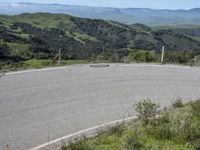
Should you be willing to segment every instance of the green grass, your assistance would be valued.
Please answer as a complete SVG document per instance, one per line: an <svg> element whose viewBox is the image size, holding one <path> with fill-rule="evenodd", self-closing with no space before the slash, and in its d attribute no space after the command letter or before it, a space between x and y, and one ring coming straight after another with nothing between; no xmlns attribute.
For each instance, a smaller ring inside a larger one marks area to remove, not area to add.
<svg viewBox="0 0 200 150"><path fill-rule="evenodd" d="M62 14L58 14L42 13L36 13L31 15L29 14L23 14L16 16L12 16L0 15L0 19L2 23L3 21L4 26L7 26L5 27L10 28L9 26L13 24L15 22L21 22L28 23L35 27L42 28L49 27L47 28L52 28L60 26L61 21L62 22L62 26L61 28L68 30L72 28L75 26L70 20L71 17L67 15ZM17 29L16 31L18 31Z"/></svg>
<svg viewBox="0 0 200 150"><path fill-rule="evenodd" d="M69 65L82 64L87 64L90 62L86 60L62 60L61 63L61 65Z"/></svg>
<svg viewBox="0 0 200 150"><path fill-rule="evenodd" d="M11 55L22 55L22 54L27 52L28 50L29 44L17 43L7 43L7 45L8 45L10 49Z"/></svg>
<svg viewBox="0 0 200 150"><path fill-rule="evenodd" d="M85 40L92 41L99 41L94 37L90 36L86 34L75 32L74 34L76 39L78 40L85 41Z"/></svg>
<svg viewBox="0 0 200 150"><path fill-rule="evenodd" d="M26 39L28 39L30 35L31 34L26 34L20 33L18 34L14 34L17 35L19 37Z"/></svg>
<svg viewBox="0 0 200 150"><path fill-rule="evenodd" d="M32 59L30 60L18 62L4 61L0 61L0 73L3 72L15 71L27 69L31 69L36 68L34 69L41 68L49 67L64 66L68 65L83 64L87 64L90 62L86 60L63 60L62 59L61 64L57 65L55 64L51 64L51 60L42 60L36 59Z"/></svg>
<svg viewBox="0 0 200 150"><path fill-rule="evenodd" d="M44 60L33 59L25 61L24 60L24 64L30 67L31 68L39 68L47 66L50 66L50 60Z"/></svg>
<svg viewBox="0 0 200 150"><path fill-rule="evenodd" d="M39 68L51 66L56 66L58 65L52 64L51 65L51 60L43 60L33 59L31 60L25 61L24 63L28 66L32 68ZM60 65L58 66L68 65L83 64L85 64L90 63L86 60L62 60Z"/></svg>
<svg viewBox="0 0 200 150"><path fill-rule="evenodd" d="M140 117L137 121L133 121L126 123L124 122L113 127L106 128L101 131L94 137L88 138L84 137L69 143L68 146L63 146L61 150L194 150L200 147L200 116L200 100L192 102L179 107L171 107L164 111L159 112L155 115L148 116L149 121L147 124L143 124L143 121Z"/></svg>

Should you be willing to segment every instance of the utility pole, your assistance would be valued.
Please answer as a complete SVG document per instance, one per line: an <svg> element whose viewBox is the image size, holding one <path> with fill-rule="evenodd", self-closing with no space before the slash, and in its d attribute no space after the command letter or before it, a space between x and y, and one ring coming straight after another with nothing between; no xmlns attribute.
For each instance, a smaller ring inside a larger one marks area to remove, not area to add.
<svg viewBox="0 0 200 150"><path fill-rule="evenodd" d="M162 49L161 62L162 64L164 61L164 55L165 47L163 45Z"/></svg>

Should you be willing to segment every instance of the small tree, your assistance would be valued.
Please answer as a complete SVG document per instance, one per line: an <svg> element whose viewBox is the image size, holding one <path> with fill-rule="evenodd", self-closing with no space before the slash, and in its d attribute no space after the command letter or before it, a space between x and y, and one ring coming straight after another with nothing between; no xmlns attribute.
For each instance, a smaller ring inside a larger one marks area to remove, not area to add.
<svg viewBox="0 0 200 150"><path fill-rule="evenodd" d="M143 124L146 125L150 122L150 119L156 115L157 112L158 114L158 109L160 106L161 105L157 104L149 99L148 99L146 100L145 100L141 102L139 102L134 105L135 109L135 111L139 113L138 115L139 119L141 119Z"/></svg>
<svg viewBox="0 0 200 150"><path fill-rule="evenodd" d="M172 101L172 107L175 108L180 108L184 106L183 101L184 100L180 97L178 97L174 100L176 101Z"/></svg>
<svg viewBox="0 0 200 150"><path fill-rule="evenodd" d="M120 60L117 54L113 54L110 58L109 60L112 62L119 62Z"/></svg>

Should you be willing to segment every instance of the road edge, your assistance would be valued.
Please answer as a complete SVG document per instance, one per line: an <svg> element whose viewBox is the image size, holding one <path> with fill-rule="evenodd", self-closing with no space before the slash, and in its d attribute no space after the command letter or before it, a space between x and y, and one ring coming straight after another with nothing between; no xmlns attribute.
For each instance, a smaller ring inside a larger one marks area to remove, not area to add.
<svg viewBox="0 0 200 150"><path fill-rule="evenodd" d="M109 67L122 67L120 66L127 67L134 67L132 66L139 67L162 67L179 68L196 68L194 67L186 66L170 64L166 64L162 65L163 64L146 63L132 63L128 64L122 63L108 63L107 66L109 65ZM55 70L66 69L72 67L90 67L90 65L96 65L94 64L76 64L74 65L61 66L55 67L51 67L36 69L30 69L17 71L13 71L0 74L1 75L11 75L27 73L36 72L46 71Z"/></svg>
<svg viewBox="0 0 200 150"><path fill-rule="evenodd" d="M126 118L113 121L109 122L96 126L92 127L82 130L78 131L79 132L72 133L67 135L54 140L48 142L35 147L28 150L41 150L51 146L57 143L65 140L69 140L74 137L83 135L84 134L91 132L96 132L96 130L97 130L104 127L109 126L126 121L126 122L129 121L136 119L137 119L137 116L132 116L134 117L130 117Z"/></svg>

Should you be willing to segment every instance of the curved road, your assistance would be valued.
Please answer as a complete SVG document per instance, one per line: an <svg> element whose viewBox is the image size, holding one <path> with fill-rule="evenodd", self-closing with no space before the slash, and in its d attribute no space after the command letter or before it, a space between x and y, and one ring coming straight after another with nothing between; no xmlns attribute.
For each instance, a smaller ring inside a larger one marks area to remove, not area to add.
<svg viewBox="0 0 200 150"><path fill-rule="evenodd" d="M107 122L122 118L122 117L134 114L132 105L138 100L144 99L148 97L156 101L160 102L162 106L168 106L173 98L180 95L185 100L190 100L200 98L200 68L181 67L173 66L145 65L134 65L112 64L112 66L105 68L92 68L87 65L81 65L51 69L46 69L42 71L29 71L13 73L9 73L0 78L0 150L8 148L15 150L26 150L68 134Z"/></svg>

